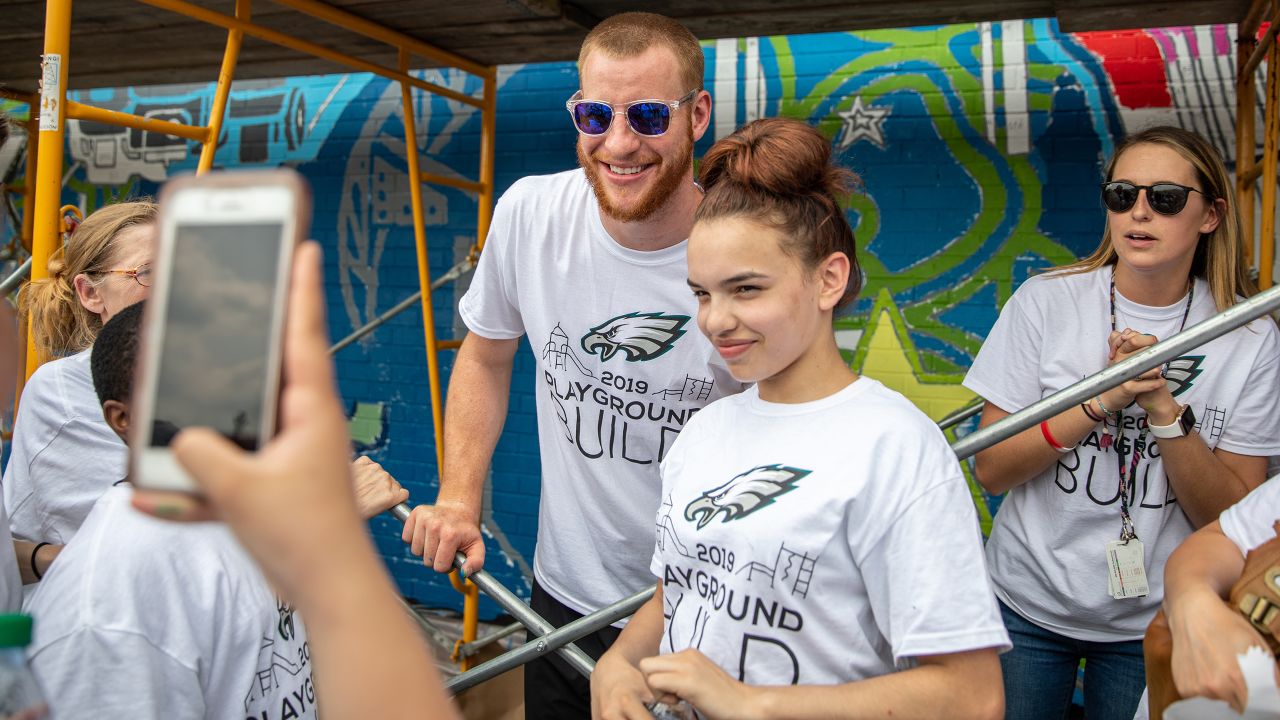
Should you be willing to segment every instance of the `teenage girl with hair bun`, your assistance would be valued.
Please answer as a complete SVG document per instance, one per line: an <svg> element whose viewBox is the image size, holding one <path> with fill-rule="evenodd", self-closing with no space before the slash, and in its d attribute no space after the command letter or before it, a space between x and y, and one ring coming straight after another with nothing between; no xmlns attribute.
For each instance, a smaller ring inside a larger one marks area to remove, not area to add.
<svg viewBox="0 0 1280 720"><path fill-rule="evenodd" d="M19 307L28 322L38 350L44 357L57 357L41 366L24 387L15 424L11 454L3 476L4 498L25 582L39 580L58 550L73 535L101 493L125 476L126 447L106 424L92 382L89 360L92 344L103 324L119 311L148 296L156 232L156 205L140 200L106 206L87 216L49 260L49 277L28 283L21 292Z"/></svg>
<svg viewBox="0 0 1280 720"><path fill-rule="evenodd" d="M976 455L976 476L990 493L1006 493L986 549L994 584L1015 649L1001 657L1010 719L1062 717L1067 712L1083 657L1085 715L1091 719L1132 718L1145 684L1142 638L1162 599L1165 562L1178 544L1265 481L1268 455L1280 454L1280 335L1273 320L1260 318ZM1126 137L1107 166L1101 195L1107 219L1099 249L1079 262L1027 280L1007 302L963 383L986 400L981 425L992 423L1230 307L1254 292L1243 258L1232 182L1216 149L1197 133L1164 125ZM1126 569L1117 583L1115 568Z"/></svg>
<svg viewBox="0 0 1280 720"><path fill-rule="evenodd" d="M829 140L802 122L777 118L755 121L713 145L701 163L705 191L688 244L689 285L699 301L698 324L739 381L756 383L750 390L709 404L688 423L662 464L663 485L651 568L658 581L655 597L638 611L592 675L593 715L598 718L647 718L646 704L685 701L706 718L901 716L1000 717L1002 698L997 652L1009 646L986 575L976 514L958 463L938 427L899 394L851 371L840 355L832 328L833 312L854 300L861 285L853 234L838 199L850 192L853 174L832 165Z"/></svg>

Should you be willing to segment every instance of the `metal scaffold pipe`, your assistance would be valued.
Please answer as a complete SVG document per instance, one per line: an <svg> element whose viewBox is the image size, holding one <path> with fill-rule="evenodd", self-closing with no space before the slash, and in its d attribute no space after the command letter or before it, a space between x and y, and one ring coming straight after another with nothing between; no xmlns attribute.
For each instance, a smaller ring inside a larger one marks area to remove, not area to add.
<svg viewBox="0 0 1280 720"><path fill-rule="evenodd" d="M0 295L6 295L18 288L21 283L29 276L32 266L32 258L28 257L26 261L21 265L7 278L0 283Z"/></svg>
<svg viewBox="0 0 1280 720"><path fill-rule="evenodd" d="M963 460L1091 398L1209 341L1240 327L1257 318L1280 309L1280 285L1263 292L1165 340L1142 350L1125 360L1080 381L965 437L951 446L957 457Z"/></svg>
<svg viewBox="0 0 1280 720"><path fill-rule="evenodd" d="M334 344L328 352L332 355L367 335L398 314L416 305L422 297L421 291L417 291L371 321ZM475 267L475 263L470 259L466 259L455 266L431 283L432 292L457 279Z"/></svg>
<svg viewBox="0 0 1280 720"><path fill-rule="evenodd" d="M544 637L555 631L555 627L529 608L524 602L485 571L481 570L476 572L467 574L467 578L516 619L536 635ZM585 677L589 677L594 667L594 661L577 647L571 645L560 650L561 655L571 666ZM403 523L408 521L411 511L407 504L402 503L392 508L389 512ZM454 567L460 571L465 558L460 552L455 559ZM557 648L582 636L577 636L558 644ZM493 660L501 660L512 653L508 653ZM582 619L593 618L600 613L595 613ZM471 672L490 664L486 663ZM471 673L465 673L457 677L463 677ZM512 665L504 669L509 669L516 666Z"/></svg>
<svg viewBox="0 0 1280 720"><path fill-rule="evenodd" d="M977 401L946 416L938 421L939 428L945 431L950 428L956 426L980 413L984 405L980 398Z"/></svg>
<svg viewBox="0 0 1280 720"><path fill-rule="evenodd" d="M653 596L655 588L651 587L643 591L569 623L453 678L444 684L447 690L457 693L491 678L549 653L632 614ZM589 677L595 662L591 662L587 669L575 666L578 671Z"/></svg>

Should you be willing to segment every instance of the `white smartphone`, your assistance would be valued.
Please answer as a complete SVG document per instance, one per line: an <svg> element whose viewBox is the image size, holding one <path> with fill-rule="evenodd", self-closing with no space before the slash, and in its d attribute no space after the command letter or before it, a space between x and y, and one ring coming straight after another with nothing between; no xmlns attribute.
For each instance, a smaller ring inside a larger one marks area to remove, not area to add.
<svg viewBox="0 0 1280 720"><path fill-rule="evenodd" d="M292 170L223 172L174 180L162 189L159 218L159 245L153 265L154 282L143 320L143 345L136 371L130 421L130 477L136 487L198 493L195 483L173 458L169 444L180 429L196 426L213 428L246 450L255 451L275 434L287 293L295 246L307 235L311 200L304 180Z"/></svg>

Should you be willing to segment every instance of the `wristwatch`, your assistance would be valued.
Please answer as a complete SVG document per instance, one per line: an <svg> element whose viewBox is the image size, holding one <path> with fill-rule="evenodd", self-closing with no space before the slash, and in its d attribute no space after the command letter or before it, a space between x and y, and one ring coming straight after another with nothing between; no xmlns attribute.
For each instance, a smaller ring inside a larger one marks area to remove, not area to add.
<svg viewBox="0 0 1280 720"><path fill-rule="evenodd" d="M1190 404L1182 406L1172 423L1165 426L1150 424L1148 426L1151 433L1155 438L1166 439L1183 437L1191 433L1196 423L1196 419Z"/></svg>

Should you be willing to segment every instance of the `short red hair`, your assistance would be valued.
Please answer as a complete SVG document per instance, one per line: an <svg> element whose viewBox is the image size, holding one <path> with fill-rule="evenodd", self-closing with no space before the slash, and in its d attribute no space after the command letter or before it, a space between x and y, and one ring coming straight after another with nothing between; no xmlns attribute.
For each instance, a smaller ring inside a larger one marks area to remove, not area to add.
<svg viewBox="0 0 1280 720"><path fill-rule="evenodd" d="M680 68L681 77L685 91L702 89L704 80L705 60L701 46L696 37L678 21L658 14L643 12L628 12L611 16L594 27L584 40L580 50L578 65L580 71L590 53L599 50L617 58L627 58L639 55L656 45L665 46L672 51Z"/></svg>

